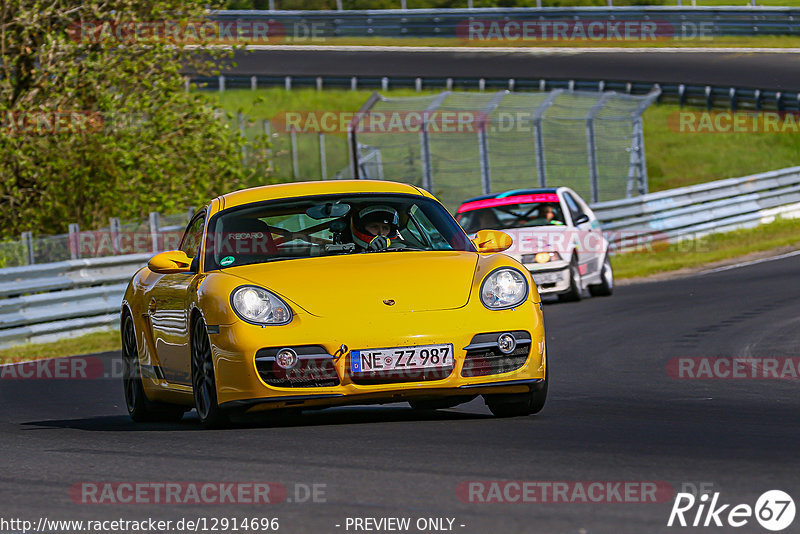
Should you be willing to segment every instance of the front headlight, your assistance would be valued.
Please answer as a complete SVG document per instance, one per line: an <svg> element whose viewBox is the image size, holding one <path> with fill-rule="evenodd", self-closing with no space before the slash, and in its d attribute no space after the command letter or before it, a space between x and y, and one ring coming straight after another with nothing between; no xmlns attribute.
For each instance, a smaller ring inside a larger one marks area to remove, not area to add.
<svg viewBox="0 0 800 534"><path fill-rule="evenodd" d="M542 264L547 263L553 261L560 261L562 256L557 252L541 252L534 254L527 254L522 256L521 263L526 264L535 263Z"/></svg>
<svg viewBox="0 0 800 534"><path fill-rule="evenodd" d="M527 298L528 290L528 285L527 280L523 274L516 269L508 268L501 268L494 271L487 276L481 287L481 301L487 308L495 310L504 309L518 306Z"/></svg>
<svg viewBox="0 0 800 534"><path fill-rule="evenodd" d="M292 312L288 305L276 295L262 288L255 286L241 286L233 291L231 295L231 304L234 311L242 320L250 323L272 325L281 325L289 323L292 318Z"/></svg>

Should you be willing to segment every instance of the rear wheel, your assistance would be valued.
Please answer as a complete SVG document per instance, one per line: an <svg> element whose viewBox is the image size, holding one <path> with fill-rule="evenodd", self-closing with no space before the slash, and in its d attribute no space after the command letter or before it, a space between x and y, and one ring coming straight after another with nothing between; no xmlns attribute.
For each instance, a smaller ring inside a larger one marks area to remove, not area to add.
<svg viewBox="0 0 800 534"><path fill-rule="evenodd" d="M142 382L135 332L132 317L126 313L123 317L121 331L122 341L123 383L126 406L132 420L136 422L173 422L181 419L185 411L184 407L152 402L147 399Z"/></svg>
<svg viewBox="0 0 800 534"><path fill-rule="evenodd" d="M609 257L606 255L601 271L601 283L596 285L590 285L589 290L592 296L610 296L613 292L613 273Z"/></svg>
<svg viewBox="0 0 800 534"><path fill-rule="evenodd" d="M226 425L229 421L227 415L218 405L216 384L211 347L206 327L202 319L198 319L193 323L192 336L192 382L195 407L202 424L208 427L217 427Z"/></svg>
<svg viewBox="0 0 800 534"><path fill-rule="evenodd" d="M573 254L569 269L570 273L570 282L569 289L565 292L558 295L559 300L563 302L572 302L581 300L581 277L578 265L578 259L576 255Z"/></svg>

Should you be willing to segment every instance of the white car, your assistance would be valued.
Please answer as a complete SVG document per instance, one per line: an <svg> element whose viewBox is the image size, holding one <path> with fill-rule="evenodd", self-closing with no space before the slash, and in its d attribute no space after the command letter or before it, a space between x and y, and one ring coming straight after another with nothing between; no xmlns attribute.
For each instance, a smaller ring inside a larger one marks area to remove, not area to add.
<svg viewBox="0 0 800 534"><path fill-rule="evenodd" d="M466 201L458 208L456 218L467 233L473 234L482 229L502 230L512 236L514 244L506 253L522 263L531 272L541 295L554 294L561 300L580 300L585 288L594 296L607 296L613 293L613 274L609 256L609 243L604 237L598 220L586 202L572 190L566 187L516 190L473 198Z"/></svg>

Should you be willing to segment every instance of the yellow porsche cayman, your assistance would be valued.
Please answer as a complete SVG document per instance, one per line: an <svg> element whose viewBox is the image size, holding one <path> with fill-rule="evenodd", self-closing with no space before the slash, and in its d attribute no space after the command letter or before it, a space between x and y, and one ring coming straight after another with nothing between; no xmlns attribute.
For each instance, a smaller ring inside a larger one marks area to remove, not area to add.
<svg viewBox="0 0 800 534"><path fill-rule="evenodd" d="M213 199L190 220L178 250L159 253L132 277L123 300L121 314L125 398L130 415L136 421L175 420L194 407L204 425L222 426L232 414L274 409L313 409L349 404L405 402L418 409L447 408L482 395L490 410L497 416L527 415L542 410L547 394L547 369L540 297L528 270L501 252L511 245L511 237L499 231L480 231L472 241L432 194L410 185L383 181L354 180L273 185L235 192Z"/></svg>

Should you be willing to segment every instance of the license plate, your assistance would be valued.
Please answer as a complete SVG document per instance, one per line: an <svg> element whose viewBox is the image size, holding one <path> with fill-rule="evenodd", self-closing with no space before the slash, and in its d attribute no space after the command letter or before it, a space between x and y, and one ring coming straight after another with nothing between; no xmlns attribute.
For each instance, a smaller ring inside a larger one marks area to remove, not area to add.
<svg viewBox="0 0 800 534"><path fill-rule="evenodd" d="M351 372L356 373L363 373L380 372L396 370L409 370L434 369L454 367L453 344L438 344L421 346L389 348L351 351Z"/></svg>
<svg viewBox="0 0 800 534"><path fill-rule="evenodd" d="M561 278L561 273L544 273L540 274L532 273L535 284L541 284L558 282Z"/></svg>

